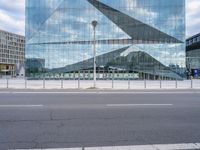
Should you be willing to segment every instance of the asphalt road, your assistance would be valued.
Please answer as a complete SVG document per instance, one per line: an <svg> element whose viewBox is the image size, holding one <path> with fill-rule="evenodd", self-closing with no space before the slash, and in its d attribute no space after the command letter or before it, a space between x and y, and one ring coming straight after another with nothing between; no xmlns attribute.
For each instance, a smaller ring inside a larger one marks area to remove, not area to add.
<svg viewBox="0 0 200 150"><path fill-rule="evenodd" d="M196 143L200 142L200 93L196 92L186 92L186 91L175 93L156 92L126 93L121 92L99 93L51 93L23 93L23 91L16 93L6 93L4 90L0 95L0 149L46 148L56 148L102 146L125 145L165 144L182 143Z"/></svg>

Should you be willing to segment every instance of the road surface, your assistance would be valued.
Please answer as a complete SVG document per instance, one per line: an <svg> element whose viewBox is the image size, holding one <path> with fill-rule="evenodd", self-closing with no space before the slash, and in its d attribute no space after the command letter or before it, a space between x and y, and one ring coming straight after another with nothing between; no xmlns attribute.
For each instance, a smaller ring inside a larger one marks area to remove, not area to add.
<svg viewBox="0 0 200 150"><path fill-rule="evenodd" d="M124 91L108 92L73 92L39 91L29 92L23 91L12 92L0 91L0 149L11 149L44 148L58 148L81 147L112 146L135 145L160 144L187 143L200 143L200 92L196 91L180 91L176 92L172 91L151 92L141 91L137 92L131 91L125 93Z"/></svg>

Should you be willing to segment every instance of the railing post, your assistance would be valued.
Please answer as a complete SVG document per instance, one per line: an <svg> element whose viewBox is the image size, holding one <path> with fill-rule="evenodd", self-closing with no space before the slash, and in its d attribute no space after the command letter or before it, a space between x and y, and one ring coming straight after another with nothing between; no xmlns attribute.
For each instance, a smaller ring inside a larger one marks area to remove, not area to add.
<svg viewBox="0 0 200 150"><path fill-rule="evenodd" d="M128 88L130 91L130 77L128 73Z"/></svg>
<svg viewBox="0 0 200 150"><path fill-rule="evenodd" d="M112 90L114 87L114 70L112 70Z"/></svg>
<svg viewBox="0 0 200 150"><path fill-rule="evenodd" d="M193 79L191 79L191 89L193 89Z"/></svg>
<svg viewBox="0 0 200 150"><path fill-rule="evenodd" d="M45 89L45 78L43 78L43 89Z"/></svg>
<svg viewBox="0 0 200 150"><path fill-rule="evenodd" d="M25 78L25 89L27 89L27 78Z"/></svg>
<svg viewBox="0 0 200 150"><path fill-rule="evenodd" d="M80 70L78 73L78 89L80 89Z"/></svg>
<svg viewBox="0 0 200 150"><path fill-rule="evenodd" d="M61 78L61 89L63 89L63 78Z"/></svg>
<svg viewBox="0 0 200 150"><path fill-rule="evenodd" d="M9 79L7 77L7 90L9 87Z"/></svg>
<svg viewBox="0 0 200 150"><path fill-rule="evenodd" d="M162 80L160 80L160 89L162 89Z"/></svg>

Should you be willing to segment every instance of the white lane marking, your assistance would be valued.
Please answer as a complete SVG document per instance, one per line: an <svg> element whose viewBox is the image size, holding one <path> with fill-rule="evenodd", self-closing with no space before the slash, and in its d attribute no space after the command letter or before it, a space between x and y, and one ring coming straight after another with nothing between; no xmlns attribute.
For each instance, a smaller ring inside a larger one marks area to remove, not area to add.
<svg viewBox="0 0 200 150"><path fill-rule="evenodd" d="M105 106L110 107L123 107L136 106L173 106L173 104L108 104Z"/></svg>
<svg viewBox="0 0 200 150"><path fill-rule="evenodd" d="M82 148L51 148L49 149L9 149L12 150L82 150Z"/></svg>
<svg viewBox="0 0 200 150"><path fill-rule="evenodd" d="M153 145L140 145L138 146L120 146L106 147L95 147L85 148L85 150L159 150L154 148L156 147L153 147Z"/></svg>
<svg viewBox="0 0 200 150"><path fill-rule="evenodd" d="M9 149L12 150L82 150L82 148L51 148L49 149Z"/></svg>
<svg viewBox="0 0 200 150"><path fill-rule="evenodd" d="M62 148L42 149L45 150L84 150L82 149L87 150L199 150L200 148L200 143L183 143L179 144L164 144L148 145L140 145L124 146L117 146L97 147L87 147L81 148L83 147L77 148ZM18 150L32 150L30 149L15 149ZM41 149L33 149L36 150L43 150Z"/></svg>
<svg viewBox="0 0 200 150"><path fill-rule="evenodd" d="M45 105L0 105L0 108L10 108L8 107L13 108L11 107L16 108L29 107L27 108L36 107L43 107Z"/></svg>

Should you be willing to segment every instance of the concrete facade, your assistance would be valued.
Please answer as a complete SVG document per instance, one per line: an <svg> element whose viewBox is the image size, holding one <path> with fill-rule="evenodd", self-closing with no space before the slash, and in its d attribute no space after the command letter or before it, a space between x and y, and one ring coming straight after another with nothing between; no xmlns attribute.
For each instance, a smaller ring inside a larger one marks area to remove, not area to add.
<svg viewBox="0 0 200 150"><path fill-rule="evenodd" d="M24 64L25 52L25 37L23 36L8 32L1 30L0 31L0 77L7 76L13 77L18 76L24 76L24 74L19 74L17 70L19 70L17 66L20 66Z"/></svg>

